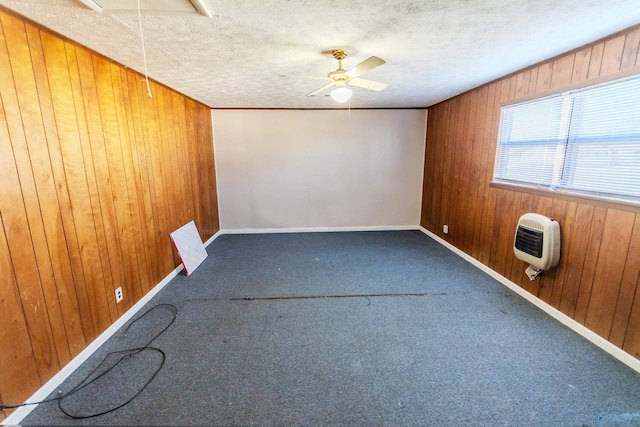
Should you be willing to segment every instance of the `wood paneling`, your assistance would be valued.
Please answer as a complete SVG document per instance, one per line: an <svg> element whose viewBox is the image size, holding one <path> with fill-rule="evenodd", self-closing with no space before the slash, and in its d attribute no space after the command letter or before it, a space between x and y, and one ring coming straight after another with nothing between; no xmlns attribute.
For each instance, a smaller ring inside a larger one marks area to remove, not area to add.
<svg viewBox="0 0 640 427"><path fill-rule="evenodd" d="M218 220L210 109L152 81L149 100L142 76L0 9L0 218L2 225L0 236L0 399L5 404L19 404L39 388L178 265L168 233L194 219L204 241L218 230ZM116 305L113 291L122 285L125 301Z"/></svg>
<svg viewBox="0 0 640 427"><path fill-rule="evenodd" d="M640 72L640 27L636 27L508 76L431 107L428 116L421 225L438 235L530 292L636 357L640 356L640 209L610 203L604 204L586 199L571 200L547 193L528 193L490 186L493 172L501 103L565 88L569 85L588 85L590 81L601 81L621 73ZM513 256L512 246L516 223L520 215L531 210L558 219L562 232L562 253L559 265L531 282L524 273L525 264ZM442 234L443 224L449 224L449 235Z"/></svg>

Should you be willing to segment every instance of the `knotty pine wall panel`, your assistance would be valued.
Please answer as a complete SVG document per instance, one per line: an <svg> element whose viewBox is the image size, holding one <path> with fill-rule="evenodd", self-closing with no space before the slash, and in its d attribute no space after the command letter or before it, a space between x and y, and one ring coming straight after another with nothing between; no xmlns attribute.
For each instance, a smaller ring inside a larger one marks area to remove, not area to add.
<svg viewBox="0 0 640 427"><path fill-rule="evenodd" d="M540 96L577 84L586 85L625 74L640 73L640 26L628 30L492 82L429 108L426 145L421 225L634 356L640 358L640 208L540 192L522 192L490 186L493 174L499 125L501 103L525 97ZM559 265L532 282L524 274L526 264L513 256L512 246L517 220L525 212L538 212L558 220L562 231L562 253ZM445 235L442 231L443 224L449 225L449 234Z"/></svg>
<svg viewBox="0 0 640 427"><path fill-rule="evenodd" d="M142 76L0 8L0 218L2 225L0 242L0 400L7 405L22 403L179 264L168 233L194 219L204 241L219 230L213 150L213 137L210 109L161 85L151 82L151 100ZM121 285L125 300L116 305L113 291Z"/></svg>

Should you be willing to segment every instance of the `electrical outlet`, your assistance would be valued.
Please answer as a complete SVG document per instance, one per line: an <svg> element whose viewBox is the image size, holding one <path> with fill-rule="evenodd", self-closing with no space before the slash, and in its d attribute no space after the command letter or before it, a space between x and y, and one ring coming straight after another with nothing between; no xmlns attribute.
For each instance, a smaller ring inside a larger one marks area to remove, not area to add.
<svg viewBox="0 0 640 427"><path fill-rule="evenodd" d="M123 299L123 292L121 287L118 287L115 291L116 303L118 303L122 301Z"/></svg>

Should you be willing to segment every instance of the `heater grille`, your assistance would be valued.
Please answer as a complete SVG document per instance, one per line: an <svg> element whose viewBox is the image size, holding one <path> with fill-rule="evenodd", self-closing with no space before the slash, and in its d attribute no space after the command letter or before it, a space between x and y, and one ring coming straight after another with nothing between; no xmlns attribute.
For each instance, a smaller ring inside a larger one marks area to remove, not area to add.
<svg viewBox="0 0 640 427"><path fill-rule="evenodd" d="M543 232L531 230L522 226L519 226L517 232L515 242L515 247L517 249L534 256L537 258L542 258L543 246Z"/></svg>

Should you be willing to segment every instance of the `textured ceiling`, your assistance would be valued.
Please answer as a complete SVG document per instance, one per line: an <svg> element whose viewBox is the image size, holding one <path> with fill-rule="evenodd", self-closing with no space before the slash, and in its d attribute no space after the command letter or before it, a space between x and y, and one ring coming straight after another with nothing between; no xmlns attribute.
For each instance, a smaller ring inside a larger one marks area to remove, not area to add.
<svg viewBox="0 0 640 427"><path fill-rule="evenodd" d="M325 51L343 47L350 53L343 63L346 70L373 55L383 58L388 62L366 74L364 78L389 83L382 93L354 87L351 108L407 108L428 106L509 73L640 23L640 1L636 0L356 0L351 1L329 0L201 0L212 13L213 19L196 14L176 16L144 14L142 21L149 77L214 108L344 108L329 97L305 97L308 93L323 85L323 81L278 77L283 74L324 76L337 67L337 62ZM0 4L133 69L144 71L137 13L94 12L77 0L0 0Z"/></svg>

